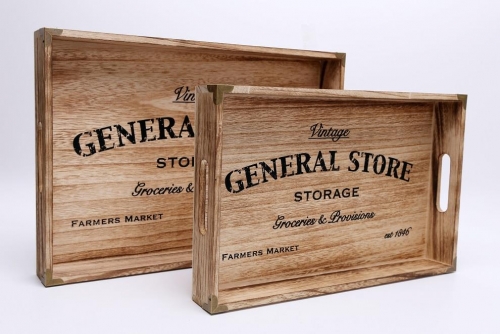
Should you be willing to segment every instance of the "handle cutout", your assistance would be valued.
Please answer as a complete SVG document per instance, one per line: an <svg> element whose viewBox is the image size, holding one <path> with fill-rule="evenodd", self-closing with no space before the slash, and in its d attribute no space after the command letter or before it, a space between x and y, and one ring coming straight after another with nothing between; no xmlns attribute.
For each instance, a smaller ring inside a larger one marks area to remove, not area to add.
<svg viewBox="0 0 500 334"><path fill-rule="evenodd" d="M447 154L443 154L440 158L438 177L438 184L437 203L437 207L438 211L442 212L446 212L448 208L449 193L450 179L450 173L451 167L450 156Z"/></svg>
<svg viewBox="0 0 500 334"><path fill-rule="evenodd" d="M203 235L205 235L207 231L208 221L208 163L205 159L201 161L200 180L200 197L202 197L200 210L202 215L198 221L199 232Z"/></svg>

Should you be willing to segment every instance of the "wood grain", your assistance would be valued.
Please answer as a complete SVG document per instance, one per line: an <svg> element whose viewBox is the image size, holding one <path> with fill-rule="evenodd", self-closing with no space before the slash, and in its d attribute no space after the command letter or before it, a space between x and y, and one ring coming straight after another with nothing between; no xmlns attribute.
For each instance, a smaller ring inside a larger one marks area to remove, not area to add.
<svg viewBox="0 0 500 334"><path fill-rule="evenodd" d="M36 189L37 227L37 275L45 285L52 285L52 205L53 201L52 192L52 153L53 155L52 146L46 144L52 142L52 93L52 63L51 59L52 49L52 35L43 29L35 32L35 103L36 113L35 117L36 137ZM45 275L48 270L51 275Z"/></svg>
<svg viewBox="0 0 500 334"><path fill-rule="evenodd" d="M321 88L322 82L329 82L336 88L342 88L345 54L255 47L51 29L42 29L35 33L35 50L37 158L37 274L46 286L180 268L191 267L193 195L186 190L193 179L194 140L188 126L195 128L195 85L214 82L289 87ZM179 194L140 195L134 189L175 187L184 187ZM177 158L173 168L167 158ZM157 159L164 159L162 166Z"/></svg>
<svg viewBox="0 0 500 334"><path fill-rule="evenodd" d="M206 225L206 234L194 228L193 300L211 314L242 308L455 271L465 108L464 98L457 95L272 88L234 86L214 102L213 94L222 90L219 86L201 86L197 88L198 100L196 106L199 135L196 139L195 174L195 226ZM436 206L439 162L444 153L450 154L452 167L448 211L440 212ZM312 131L319 123L326 128L349 129L348 134L335 141ZM374 213L372 218L333 221L336 213L343 215ZM278 227L276 222L315 219L312 224L293 227ZM203 159L209 167L209 182L199 182L202 172L199 165ZM327 196L327 191L334 193L336 189L350 189L346 196ZM323 167L317 153L322 151ZM329 217L330 221L320 221L319 217Z"/></svg>

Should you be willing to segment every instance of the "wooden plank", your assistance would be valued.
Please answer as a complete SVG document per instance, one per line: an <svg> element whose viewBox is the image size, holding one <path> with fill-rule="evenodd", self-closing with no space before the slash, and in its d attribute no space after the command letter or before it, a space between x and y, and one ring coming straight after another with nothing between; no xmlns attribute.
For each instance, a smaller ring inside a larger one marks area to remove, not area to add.
<svg viewBox="0 0 500 334"><path fill-rule="evenodd" d="M54 264L54 269L63 279L63 283L75 283L83 281L112 278L124 276L149 273L176 269L189 268L191 265L191 249L173 251L169 250L144 254L132 255L126 255L81 261L69 262L58 264Z"/></svg>
<svg viewBox="0 0 500 334"><path fill-rule="evenodd" d="M41 280L46 285L52 285L52 202L53 198L52 189L52 156L53 152L51 147L52 139L52 84L51 86L52 75L51 57L52 51L52 40L51 35L44 29L35 32L35 111L36 115L35 119L36 129L36 159L37 169L36 178L37 235L37 274Z"/></svg>
<svg viewBox="0 0 500 334"><path fill-rule="evenodd" d="M191 49L198 49L202 51L218 52L225 54L231 53L235 54L239 52L242 54L262 56L278 57L282 59L302 57L308 59L316 59L320 60L329 59L345 59L345 53L286 49L280 48L265 47L230 44L174 39L124 35L106 33L78 31L65 29L47 29L51 34L57 36L61 39L89 41L93 41L110 45L114 43L119 44L146 45L165 47L170 47L176 50Z"/></svg>
<svg viewBox="0 0 500 334"><path fill-rule="evenodd" d="M311 297L391 283L430 276L448 273L450 268L442 264L428 260L411 261L338 272L326 275L273 283L265 284L261 286L244 289L222 292L219 301L219 307L225 311L233 310Z"/></svg>

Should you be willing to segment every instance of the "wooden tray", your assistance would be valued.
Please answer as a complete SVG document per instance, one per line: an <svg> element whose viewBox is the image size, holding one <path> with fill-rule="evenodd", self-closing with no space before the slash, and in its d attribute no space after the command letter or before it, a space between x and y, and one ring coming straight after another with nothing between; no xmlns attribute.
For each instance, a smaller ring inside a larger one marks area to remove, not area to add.
<svg viewBox="0 0 500 334"><path fill-rule="evenodd" d="M195 149L195 222L193 246L193 299L210 314L364 287L455 271L466 96L460 95L294 89L216 85L197 87L197 135ZM448 207L446 211L438 209L440 160L447 153L451 162Z"/></svg>
<svg viewBox="0 0 500 334"><path fill-rule="evenodd" d="M193 187L194 125L195 85L211 82L223 82L251 85L267 85L287 87L343 88L345 54L278 49L50 29L41 29L35 33L37 194L37 274L46 286L187 267L191 267L192 223Z"/></svg>

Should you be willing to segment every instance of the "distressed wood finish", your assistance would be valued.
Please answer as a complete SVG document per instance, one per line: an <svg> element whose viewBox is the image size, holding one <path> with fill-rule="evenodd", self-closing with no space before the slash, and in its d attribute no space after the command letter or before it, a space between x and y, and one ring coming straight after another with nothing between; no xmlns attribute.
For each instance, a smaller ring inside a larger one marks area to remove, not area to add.
<svg viewBox="0 0 500 334"><path fill-rule="evenodd" d="M180 268L191 267L193 193L186 192L187 186L193 183L194 115L194 91L197 84L220 82L253 85L268 85L286 87L343 88L345 54L256 47L50 29L41 29L35 33L37 196L37 274L46 286ZM146 188L184 187L181 193L173 194L132 196L140 182Z"/></svg>
<svg viewBox="0 0 500 334"><path fill-rule="evenodd" d="M382 284L455 271L466 96L428 94L230 86L215 85L197 87L196 116L198 120L195 150L195 217L193 235L193 300L211 314L243 308ZM440 212L437 207L440 160L443 154L449 154L451 161L448 211ZM319 132L319 124L332 131Z"/></svg>

